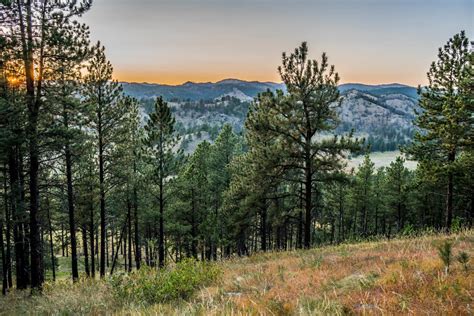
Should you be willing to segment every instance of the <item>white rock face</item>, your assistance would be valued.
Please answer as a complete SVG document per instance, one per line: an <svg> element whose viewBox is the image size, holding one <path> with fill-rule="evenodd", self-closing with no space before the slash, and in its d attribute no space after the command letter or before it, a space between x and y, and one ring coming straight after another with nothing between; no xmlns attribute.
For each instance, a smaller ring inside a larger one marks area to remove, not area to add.
<svg viewBox="0 0 474 316"><path fill-rule="evenodd" d="M253 98L247 95L238 89L236 88L235 88L232 90L233 91L222 95L215 99L220 99L223 97L227 96L234 97L242 101L246 101L249 102L253 101Z"/></svg>
<svg viewBox="0 0 474 316"><path fill-rule="evenodd" d="M346 122L356 127L357 131L369 131L375 128L391 127L402 128L413 128L412 119L414 115L414 110L418 107L415 100L403 95L392 95L377 97L358 91L352 90L345 95L340 108L338 108L339 116L342 122Z"/></svg>

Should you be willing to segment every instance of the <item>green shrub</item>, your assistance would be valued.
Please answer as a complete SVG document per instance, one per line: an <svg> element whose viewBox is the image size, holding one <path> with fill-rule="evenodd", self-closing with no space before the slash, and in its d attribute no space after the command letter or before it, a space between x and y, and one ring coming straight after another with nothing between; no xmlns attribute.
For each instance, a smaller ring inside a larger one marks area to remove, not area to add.
<svg viewBox="0 0 474 316"><path fill-rule="evenodd" d="M467 271L468 271L468 264L470 259L468 254L467 253L463 251L458 254L457 259L460 264L463 265L464 270Z"/></svg>
<svg viewBox="0 0 474 316"><path fill-rule="evenodd" d="M445 266L445 271L447 275L449 272L450 265L452 261L452 247L453 245L451 241L445 240L442 244L437 247L438 249L438 254L440 258L443 262Z"/></svg>
<svg viewBox="0 0 474 316"><path fill-rule="evenodd" d="M209 263L187 259L170 268L157 270L152 268L145 267L129 274L118 274L112 277L110 280L114 296L125 304L133 304L137 305L148 304L163 303L183 299L188 299L201 287L208 285L217 280L221 273L217 266Z"/></svg>
<svg viewBox="0 0 474 316"><path fill-rule="evenodd" d="M416 235L416 231L414 226L412 224L408 224L403 227L401 234L403 236L412 237Z"/></svg>
<svg viewBox="0 0 474 316"><path fill-rule="evenodd" d="M455 217L452 221L451 228L451 232L453 233L457 233L461 231L462 229L462 218L458 217Z"/></svg>

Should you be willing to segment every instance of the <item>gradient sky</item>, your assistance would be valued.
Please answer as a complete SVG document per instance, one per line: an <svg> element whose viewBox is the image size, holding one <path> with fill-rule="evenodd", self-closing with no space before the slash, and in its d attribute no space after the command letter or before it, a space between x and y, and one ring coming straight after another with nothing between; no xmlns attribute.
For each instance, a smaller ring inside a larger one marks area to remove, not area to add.
<svg viewBox="0 0 474 316"><path fill-rule="evenodd" d="M303 41L308 41L311 58L319 58L323 50L328 54L330 63L335 65L342 82L359 82L372 84L397 82L413 85L426 83L425 75L431 62L436 59L437 50L454 34L464 29L470 37L474 37L474 0L238 0L95 0L92 9L81 19L90 26L92 39L101 41L106 47L108 57L114 65L116 80L127 81L178 84L187 81L201 82L216 81L226 78L237 78L247 80L280 81L276 68L280 63L282 51L291 51Z"/></svg>

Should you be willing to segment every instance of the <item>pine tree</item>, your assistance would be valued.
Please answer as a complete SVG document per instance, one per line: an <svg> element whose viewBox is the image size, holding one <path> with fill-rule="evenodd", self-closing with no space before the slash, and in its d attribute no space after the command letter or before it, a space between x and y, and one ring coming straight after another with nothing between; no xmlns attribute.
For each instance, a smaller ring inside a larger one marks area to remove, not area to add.
<svg viewBox="0 0 474 316"><path fill-rule="evenodd" d="M2 25L7 32L11 46L9 47L14 53L16 59L21 62L24 72L20 75L24 78L27 113L26 133L28 146L29 204L29 210L30 224L29 222L31 273L31 288L40 290L44 281L43 268L43 260L41 238L41 228L39 216L40 193L39 188L40 156L40 135L39 128L42 108L44 104L44 88L48 70L46 65L54 60L55 56L52 52L58 43L51 40L51 36L58 27L58 21L64 20L67 25L71 25L75 17L81 15L90 8L91 2L86 0L79 2L72 0L66 1L56 1L49 3L45 1L3 1L0 7L2 18Z"/></svg>
<svg viewBox="0 0 474 316"><path fill-rule="evenodd" d="M387 179L386 182L386 191L388 198L388 206L392 211L392 215L396 218L397 228L397 232L400 232L404 227L408 210L408 192L409 172L404 165L405 160L402 157L398 156L395 161L390 163L389 167L386 168Z"/></svg>
<svg viewBox="0 0 474 316"><path fill-rule="evenodd" d="M327 56L323 53L321 62L308 59L308 46L305 42L290 55L283 54L283 65L278 68L282 79L289 93L285 95L280 91L274 96L270 94L262 94L257 101L262 104L267 103L269 122L261 127L277 136L284 156L286 168L298 170L298 177L294 180L303 184L304 204L305 213L304 220L304 247L309 248L311 244L311 240L316 183L330 177L332 172L339 170L343 167L343 159L347 151L358 148L358 142L353 142L352 137L334 137L317 140L317 135L326 132L330 132L336 128L338 120L335 108L340 100L337 86L339 77L335 70L334 66L329 66Z"/></svg>
<svg viewBox="0 0 474 316"><path fill-rule="evenodd" d="M231 179L229 167L238 150L238 139L229 124L225 124L214 143L210 148L209 167L209 180L210 192L212 192L211 201L213 211L209 215L208 221L213 228L210 233L209 248L209 254L212 258L217 259L217 251L218 241L223 239L226 216L222 216L221 212L223 193L229 186Z"/></svg>
<svg viewBox="0 0 474 316"><path fill-rule="evenodd" d="M235 247L239 255L249 254L253 249L257 249L256 242L250 250L245 241L254 233L251 226L256 226L255 231L255 235L260 237L260 248L263 252L267 250L267 228L268 224L267 217L267 208L266 199L270 187L268 182L264 182L267 174L264 169L258 169L260 165L254 154L248 152L235 158L229 167L231 174L231 180L228 187L224 193L222 211L223 215L227 220L223 222L224 226L221 229L227 233L222 235L221 242L224 244L228 255L230 246L235 244Z"/></svg>
<svg viewBox="0 0 474 316"><path fill-rule="evenodd" d="M381 227L382 229L382 233L385 233L384 228L385 230L385 211L386 207L385 202L386 193L384 189L385 185L384 181L386 176L384 167L379 167L376 172L373 179L373 198L372 196L373 201L374 221L373 234L378 235Z"/></svg>
<svg viewBox="0 0 474 316"><path fill-rule="evenodd" d="M245 134L247 143L249 150L246 156L242 161L247 164L245 169L247 174L243 182L247 187L248 196L245 202L248 207L252 207L256 209L259 218L258 229L260 237L260 246L262 251L268 251L268 233L269 221L268 214L271 200L277 197L278 188L283 182L284 177L289 171L282 154L284 150L280 141L279 135L267 128L272 124L271 118L266 111L270 111L276 99L274 95L270 92L266 92L259 95L258 100L252 105L247 118L246 125L247 133Z"/></svg>
<svg viewBox="0 0 474 316"><path fill-rule="evenodd" d="M369 231L368 224L369 219L371 211L371 205L373 201L373 192L374 188L373 184L374 168L374 164L371 160L369 154L367 153L364 158L363 163L359 167L355 176L354 193L355 203L356 207L355 212L361 212L360 221L360 234L365 237L367 236ZM358 223L353 223L356 225Z"/></svg>
<svg viewBox="0 0 474 316"><path fill-rule="evenodd" d="M209 158L211 151L211 146L209 142L203 141L198 146L185 165L177 178L173 193L175 202L179 204L174 206L174 225L178 224L181 226L179 231L181 240L184 240L187 252L193 257L197 259L199 251L204 255L207 239L213 232L213 218L209 216L213 210L210 199L211 193L209 182Z"/></svg>
<svg viewBox="0 0 474 316"><path fill-rule="evenodd" d="M29 283L29 277L28 273L29 267L28 253L26 250L28 246L24 230L22 228L26 224L26 210L24 206L23 183L23 158L26 147L26 138L25 131L26 119L25 115L26 109L23 86L25 82L18 72L16 61L9 50L7 39L2 37L0 41L1 47L0 68L0 145L1 159L5 167L5 178L9 191L3 193L8 195L8 206L5 211L7 225L6 229L7 237L7 247L6 251L7 261L11 262L10 235L13 231L13 236L16 285L18 289L25 289ZM9 285L13 286L11 274L11 265L8 273Z"/></svg>
<svg viewBox="0 0 474 316"><path fill-rule="evenodd" d="M90 262L89 275L95 279L96 263L95 259L96 255L95 248L96 244L95 240L96 224L96 210L95 205L97 204L98 190L99 187L96 175L95 160L96 144L90 134L87 139L80 144L81 148L78 150L77 165L78 174L76 182L76 201L83 228L81 233L86 234L88 233L89 251L84 251L86 259L88 254L90 258ZM86 247L87 240L85 240L83 247ZM87 236L83 236L83 240L87 238Z"/></svg>
<svg viewBox="0 0 474 316"><path fill-rule="evenodd" d="M105 276L106 258L106 239L107 234L106 209L106 193L110 184L109 178L111 173L109 171L111 162L109 158L117 140L121 135L117 133L124 121L127 108L119 102L122 96L122 89L118 82L112 80L113 69L111 63L106 59L105 52L105 48L98 42L93 48L92 56L87 67L87 74L84 79L84 85L83 92L86 104L90 107L92 116L90 122L95 135L98 160L99 174L100 227L100 277Z"/></svg>
<svg viewBox="0 0 474 316"><path fill-rule="evenodd" d="M159 96L155 103L154 112L150 113L145 129L145 135L143 142L146 148L145 154L153 166L154 170L154 180L158 187L159 217L158 258L160 267L164 266L165 262L164 229L164 218L165 202L166 198L165 193L165 189L167 178L175 172L176 158L176 154L173 149L177 144L179 140L174 130L175 120L167 103Z"/></svg>
<svg viewBox="0 0 474 316"><path fill-rule="evenodd" d="M459 155L463 151L473 147L473 130L474 118L473 114L474 106L472 95L472 58L468 48L469 42L464 30L449 40L445 46L439 49L438 60L432 63L427 76L430 84L426 87L419 88L420 99L419 104L422 110L414 122L421 130L415 134L413 143L404 150L412 157L421 162L425 162L435 165L446 180L445 229L449 230L451 226L454 212L453 205L456 165Z"/></svg>
<svg viewBox="0 0 474 316"><path fill-rule="evenodd" d="M137 239L138 231L137 189L137 178L138 152L141 146L140 131L140 121L138 103L136 99L127 96L120 99L118 103L118 107L123 108L124 117L119 127L116 132L117 143L112 153L111 158L113 162L110 167L111 181L114 185L114 189L117 200L116 203L123 204L127 211L124 227L125 238L122 245L127 246L128 252L126 255L127 268L130 273L132 266L132 236L133 234L132 223L135 222L135 239ZM139 255L140 244L137 244L135 254ZM135 258L136 263L139 267L139 259ZM120 213L115 216L120 217ZM122 208L119 205L117 209ZM111 252L114 253L114 248Z"/></svg>
<svg viewBox="0 0 474 316"><path fill-rule="evenodd" d="M81 71L88 56L89 43L87 26L77 23L68 24L66 17L55 21L56 27L51 30L48 40L53 45L51 50L55 57L54 61L45 63L45 67L49 70L46 77L48 80L46 84L46 106L51 108L58 107L52 111L59 113L62 118L61 124L58 128L56 140L64 157L64 163L66 178L68 211L69 215L69 230L71 246L71 257L72 277L74 282L79 279L78 266L75 209L75 198L73 181L74 169L74 154L78 144L83 137L82 127L86 121L83 106L77 96L80 92Z"/></svg>

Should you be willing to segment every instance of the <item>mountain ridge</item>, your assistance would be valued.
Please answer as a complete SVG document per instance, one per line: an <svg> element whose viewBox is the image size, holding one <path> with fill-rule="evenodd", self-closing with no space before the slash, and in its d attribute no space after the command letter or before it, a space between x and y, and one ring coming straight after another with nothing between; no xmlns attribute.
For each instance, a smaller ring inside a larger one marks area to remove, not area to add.
<svg viewBox="0 0 474 316"><path fill-rule="evenodd" d="M275 91L279 89L286 91L286 86L282 83L271 82L249 81L232 78L228 78L215 82L194 82L188 81L182 84L174 85L154 83L120 82L126 94L138 98L153 98L158 96L162 96L167 100L189 100L193 101L206 100L213 100L227 95L238 96L243 100L247 100L252 99L262 92L268 90ZM387 83L376 85L372 85L360 83L345 83L338 86L342 94L350 90L364 91L377 96L392 94L402 94L414 99L418 99L417 92L417 88L407 85L399 83Z"/></svg>
<svg viewBox="0 0 474 316"><path fill-rule="evenodd" d="M213 83L197 83L187 82L181 85L173 86L155 84L147 85L128 83L123 84L125 93L138 98L142 104L144 115L153 109L154 97L163 96L169 103L175 116L179 133L186 139L182 144L191 153L201 140L214 140L223 124L229 124L238 132L243 131L245 121L250 104L258 94L269 89L273 91L286 88L283 84L246 81L230 78ZM337 109L341 122L334 132L342 135L355 129L357 136L366 137L371 144L374 151L396 150L398 145L403 145L411 139L414 128L413 121L416 112L419 108L418 103L417 89L403 84L395 83L372 85L354 83L340 84L339 89L343 97L340 105Z"/></svg>

